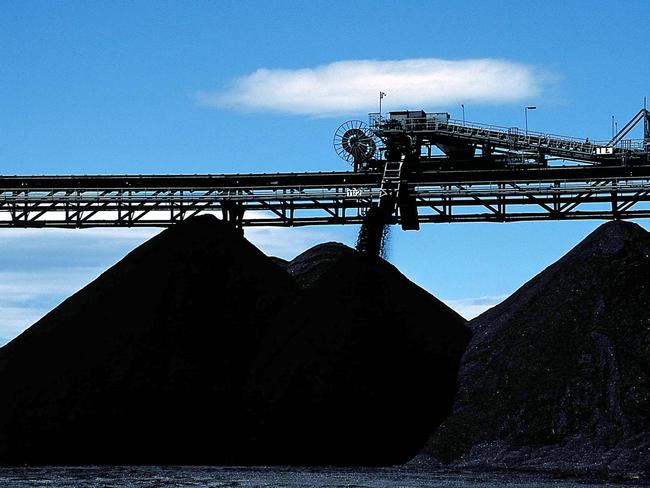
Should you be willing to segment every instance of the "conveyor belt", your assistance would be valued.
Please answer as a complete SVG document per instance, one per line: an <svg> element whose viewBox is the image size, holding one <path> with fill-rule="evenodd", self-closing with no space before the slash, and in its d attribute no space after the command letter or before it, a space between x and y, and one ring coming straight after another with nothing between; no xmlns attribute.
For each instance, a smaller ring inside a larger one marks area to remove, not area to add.
<svg viewBox="0 0 650 488"><path fill-rule="evenodd" d="M222 175L109 175L0 176L0 227L51 227L166 226L200 213L215 213L242 226L287 226L359 224L370 206L379 202L382 190L382 173L325 172L321 173L234 174ZM409 175L406 182L409 196L417 207L419 222L504 222L521 220L639 218L650 216L650 166L627 167L575 166L471 171L435 171ZM402 223L400 212L397 208L389 220L396 225Z"/></svg>
<svg viewBox="0 0 650 488"><path fill-rule="evenodd" d="M400 151L411 159L422 160L422 150L431 156L431 146L436 146L452 158L451 162L472 164L475 147L483 151L473 163L486 165L497 162L504 166L529 162L545 165L548 159L569 161L601 165L611 165L650 164L650 113L644 106L610 141L595 141L588 138L577 138L524 130L514 127L505 127L454 120L446 113L426 113L422 111L390 112L387 119L378 114L370 114L370 129L374 135L380 138L387 148ZM644 126L643 139L624 139L636 125L643 122ZM498 153L502 159L493 157Z"/></svg>

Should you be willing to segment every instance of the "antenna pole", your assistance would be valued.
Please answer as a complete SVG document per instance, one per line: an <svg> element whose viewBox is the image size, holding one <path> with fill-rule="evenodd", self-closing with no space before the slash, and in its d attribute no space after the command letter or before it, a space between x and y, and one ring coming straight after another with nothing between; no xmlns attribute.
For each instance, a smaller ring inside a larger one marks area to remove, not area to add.
<svg viewBox="0 0 650 488"><path fill-rule="evenodd" d="M648 112L648 97L643 97L643 141L646 142L650 142L650 112Z"/></svg>

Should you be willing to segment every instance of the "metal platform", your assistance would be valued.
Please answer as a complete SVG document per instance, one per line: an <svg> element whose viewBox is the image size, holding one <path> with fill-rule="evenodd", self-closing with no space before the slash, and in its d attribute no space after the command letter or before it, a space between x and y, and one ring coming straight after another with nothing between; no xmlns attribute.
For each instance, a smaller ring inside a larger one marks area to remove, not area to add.
<svg viewBox="0 0 650 488"><path fill-rule="evenodd" d="M382 173L331 172L327 173L309 173L198 175L24 176L0 176L0 228L57 227L68 228L134 226L163 227L202 213L215 213L239 226L290 226L360 224L369 206L378 204L387 187ZM402 182L402 190L417 209L415 227L422 223L459 222L498 222L575 219L625 219L650 217L650 165L638 166L584 166L458 171L435 171L413 174ZM388 220L393 224L405 224L404 208L397 205Z"/></svg>
<svg viewBox="0 0 650 488"><path fill-rule="evenodd" d="M530 164L546 165L548 159L554 160L558 159L597 165L650 165L650 113L644 105L610 141L594 141L587 138L578 138L538 132L514 127L504 127L450 119L449 113L426 113L422 111L389 112L388 119L377 113L369 114L369 131L384 143L387 149L393 148L419 162L427 161L426 152L430 158L432 146L436 146L449 156L451 162L460 160L479 161L485 165L499 154L503 156L500 161L501 165ZM624 139L637 124L643 124L643 139ZM474 154L477 148L483 149L480 158Z"/></svg>

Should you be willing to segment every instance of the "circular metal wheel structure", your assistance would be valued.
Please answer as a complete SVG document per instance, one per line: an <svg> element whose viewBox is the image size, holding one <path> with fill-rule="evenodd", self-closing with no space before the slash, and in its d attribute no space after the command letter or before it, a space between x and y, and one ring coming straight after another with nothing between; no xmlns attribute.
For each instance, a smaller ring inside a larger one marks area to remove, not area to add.
<svg viewBox="0 0 650 488"><path fill-rule="evenodd" d="M336 131L334 137L334 147L338 155L344 160L351 163L362 163L372 158L375 154L377 146L374 135L367 125L363 122L358 120L351 120L342 124Z"/></svg>

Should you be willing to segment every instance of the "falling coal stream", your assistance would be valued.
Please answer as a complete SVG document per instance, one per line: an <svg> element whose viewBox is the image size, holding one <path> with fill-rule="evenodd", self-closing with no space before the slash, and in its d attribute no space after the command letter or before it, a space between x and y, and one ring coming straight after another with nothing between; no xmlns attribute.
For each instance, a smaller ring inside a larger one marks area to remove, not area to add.
<svg viewBox="0 0 650 488"><path fill-rule="evenodd" d="M389 228L385 213L380 207L371 207L368 211L365 217L358 235L356 246L357 251L365 254L386 257L386 245L388 240Z"/></svg>

